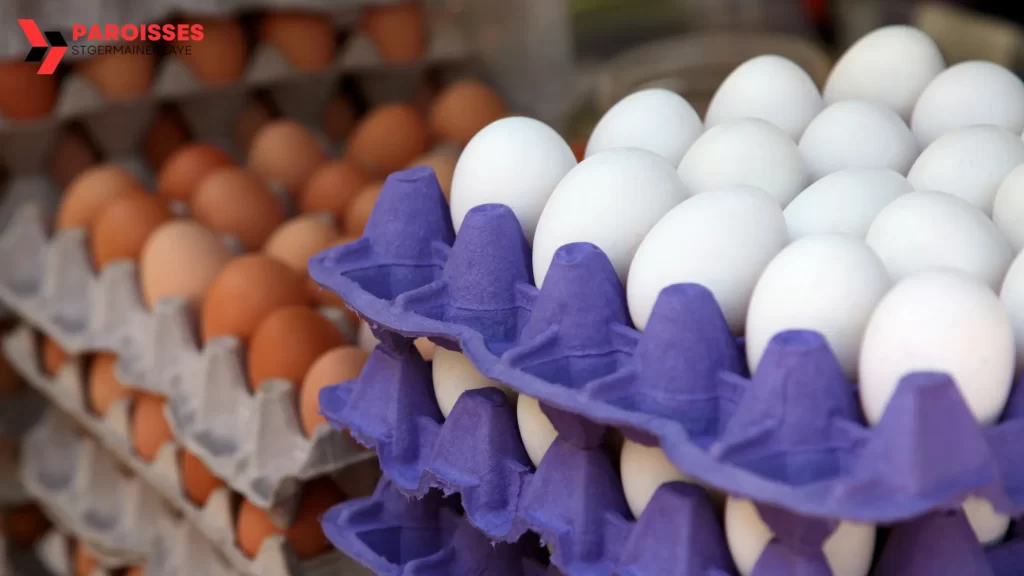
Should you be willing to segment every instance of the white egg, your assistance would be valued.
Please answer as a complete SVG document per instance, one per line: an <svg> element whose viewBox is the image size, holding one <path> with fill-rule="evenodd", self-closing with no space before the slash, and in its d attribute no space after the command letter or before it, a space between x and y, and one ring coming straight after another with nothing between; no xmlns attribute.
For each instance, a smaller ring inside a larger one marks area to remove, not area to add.
<svg viewBox="0 0 1024 576"><path fill-rule="evenodd" d="M922 152L908 174L907 179L915 189L943 192L957 196L977 206L987 214L992 214L994 201L998 188L1009 172L1024 161L1024 141L1015 134L996 126L971 126L949 132L937 139Z"/></svg>
<svg viewBox="0 0 1024 576"><path fill-rule="evenodd" d="M635 92L622 99L606 112L594 129L587 144L586 157L611 149L626 147L645 149L659 155L674 166L678 165L691 145L701 134L704 128L699 116L690 104L681 96L670 90L655 88Z"/></svg>
<svg viewBox="0 0 1024 576"><path fill-rule="evenodd" d="M379 342L379 341L373 333L368 323L364 321L360 321L357 334L356 340L357 346L365 350L372 352Z"/></svg>
<svg viewBox="0 0 1024 576"><path fill-rule="evenodd" d="M793 139L797 141L809 123L823 108L822 98L814 81L804 69L789 59L775 55L762 55L753 58L740 65L721 84L709 104L706 115L706 126L711 127L727 122L747 118L763 119L779 128Z"/></svg>
<svg viewBox="0 0 1024 576"><path fill-rule="evenodd" d="M763 191L749 186L733 186L690 198L667 214L651 229L637 250L629 271L626 294L629 311L635 326L641 330L645 328L658 295L667 286L679 283L694 283L703 285L711 291L722 309L731 329L738 334L743 331L748 305L755 285L765 267L788 242L788 234L782 211L772 197Z"/></svg>
<svg viewBox="0 0 1024 576"><path fill-rule="evenodd" d="M918 143L908 127L896 113L880 104L861 100L845 100L831 105L815 118L804 132L799 144L799 149L804 158L811 181L815 181L831 173L850 168L887 168L906 175L919 152Z"/></svg>
<svg viewBox="0 0 1024 576"><path fill-rule="evenodd" d="M608 256L620 279L624 281L634 253L649 229L667 212L686 198L686 193L675 171L664 159L649 151L633 148L618 148L597 154L586 159L566 175L553 192L538 221L533 249L533 268L536 285L541 287L555 252L563 245L576 242L588 242L597 246Z"/></svg>
<svg viewBox="0 0 1024 576"><path fill-rule="evenodd" d="M662 449L658 446L648 446L626 439L623 444L620 461L620 472L623 489L628 506L635 519L639 518L653 497L655 492L662 484L679 481L692 481L688 477L671 463Z"/></svg>
<svg viewBox="0 0 1024 576"><path fill-rule="evenodd" d="M962 509L972 529L979 541L984 545L990 545L1000 542L1005 536L1009 528L1011 521L1010 517L996 512L988 500L972 496L965 499Z"/></svg>
<svg viewBox="0 0 1024 576"><path fill-rule="evenodd" d="M520 434L527 454L534 466L539 466L542 459L559 434L548 418L543 412L537 399L520 393L517 403L517 418Z"/></svg>
<svg viewBox="0 0 1024 576"><path fill-rule="evenodd" d="M999 186L994 199L992 213L992 219L1002 231L1016 251L1024 250L1024 164L1010 171Z"/></svg>
<svg viewBox="0 0 1024 576"><path fill-rule="evenodd" d="M515 392L499 382L490 379L481 374L464 354L437 346L434 350L432 366L433 385L438 405L444 417L448 417L461 394L465 391L490 387L501 389L514 401L515 397Z"/></svg>
<svg viewBox="0 0 1024 576"><path fill-rule="evenodd" d="M758 119L743 119L722 124L709 129L692 145L677 170L687 191L692 195L735 185L743 185L756 187L770 193L783 208L806 186L807 178L803 160L795 143L783 132L772 124Z"/></svg>
<svg viewBox="0 0 1024 576"><path fill-rule="evenodd" d="M747 359L751 372L755 371L769 342L777 333L794 329L814 330L825 337L847 376L855 381L862 336L872 313L891 285L887 271L878 256L860 239L836 235L818 235L796 241L785 248L768 264L755 287L748 311L745 335Z"/></svg>
<svg viewBox="0 0 1024 576"><path fill-rule="evenodd" d="M532 241L536 225L545 204L558 183L577 163L571 148L559 134L544 123L526 117L509 117L491 123L473 137L462 152L456 164L452 181L450 201L452 220L457 233L468 211L477 206L492 203L505 204L516 214L528 241Z"/></svg>
<svg viewBox="0 0 1024 576"><path fill-rule="evenodd" d="M1009 316L995 293L982 282L955 270L940 270L914 275L896 284L878 305L868 324L862 344L859 368L859 395L867 420L872 424L877 424L902 378L910 373L922 371L947 373L952 377L971 412L981 424L992 424L1000 415L1010 392L1014 371L1014 338Z"/></svg>
<svg viewBox="0 0 1024 576"><path fill-rule="evenodd" d="M866 242L879 256L895 282L919 272L941 268L951 268L963 271L985 282L994 290L998 289L1013 258L1012 248L995 225L980 209L957 197L939 192L919 191L903 195L886 206L878 215L868 231Z"/></svg>
<svg viewBox="0 0 1024 576"><path fill-rule="evenodd" d="M905 177L892 170L881 168L851 168L829 174L811 185L802 192L788 205L784 211L791 239L795 240L807 236L819 234L843 234L863 239L876 216L884 207L901 195L914 190Z"/></svg>
<svg viewBox="0 0 1024 576"><path fill-rule="evenodd" d="M725 504L724 522L727 542L733 559L740 576L750 576L759 558L774 537L772 530L761 518L754 503L745 499L730 497ZM849 522L840 522L836 529L825 541L821 549L834 576L865 576L869 573L876 540L876 528L872 525Z"/></svg>
<svg viewBox="0 0 1024 576"><path fill-rule="evenodd" d="M1015 336L1017 365L1019 371L1024 375L1024 252L1020 252L1007 273L1000 293L1000 297L1009 316Z"/></svg>
<svg viewBox="0 0 1024 576"><path fill-rule="evenodd" d="M997 125L1019 135L1024 129L1024 83L1012 72L994 63L986 61L968 61L953 65L935 77L920 96L914 109L911 124L913 131L920 141L927 145L947 133L957 129L973 125Z"/></svg>
<svg viewBox="0 0 1024 576"><path fill-rule="evenodd" d="M937 45L927 34L911 26L895 25L877 29L869 33L850 46L833 67L825 84L823 94L825 102L829 104L845 100L864 100L879 103L894 111L906 121L910 121L915 103L928 84L945 68L945 62Z"/></svg>

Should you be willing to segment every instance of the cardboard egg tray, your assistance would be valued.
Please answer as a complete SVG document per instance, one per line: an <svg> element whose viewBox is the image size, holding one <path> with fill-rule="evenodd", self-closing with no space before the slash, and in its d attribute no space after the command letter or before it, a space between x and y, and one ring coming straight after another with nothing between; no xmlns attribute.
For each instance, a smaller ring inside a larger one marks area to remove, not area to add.
<svg viewBox="0 0 1024 576"><path fill-rule="evenodd" d="M270 576L334 574L349 561L337 553L299 563L281 537L268 538L255 559L246 558L235 545L233 495L227 487L217 488L203 507L196 506L182 492L180 466L180 447L171 441L162 446L153 462L146 462L134 454L130 440L131 400L117 401L101 419L86 408L81 360L73 357L54 378L47 377L38 365L35 333L23 326L5 339L2 348L15 368L63 413L52 411L25 437L26 463L21 477L30 493L45 503L55 520L101 555L105 566L114 567L147 561L147 574L217 573L206 562L223 567L223 574ZM357 495L367 493L376 476L374 461L367 460L335 478L346 494ZM198 553L209 548L208 556Z"/></svg>
<svg viewBox="0 0 1024 576"><path fill-rule="evenodd" d="M50 529L40 540L36 545L36 553L48 574L55 576L74 576L74 551L77 539L73 533L67 532L65 528L59 526ZM116 570L100 565L88 576L115 576ZM84 544L89 552L100 562L100 558L91 546Z"/></svg>

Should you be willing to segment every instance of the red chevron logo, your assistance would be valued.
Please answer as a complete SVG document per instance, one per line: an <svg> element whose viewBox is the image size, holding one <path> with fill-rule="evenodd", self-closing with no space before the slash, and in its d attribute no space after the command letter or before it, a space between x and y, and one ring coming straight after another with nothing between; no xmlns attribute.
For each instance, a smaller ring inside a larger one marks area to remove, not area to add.
<svg viewBox="0 0 1024 576"><path fill-rule="evenodd" d="M42 32L34 21L30 19L19 19L18 22L31 45L31 48L24 61L29 62L41 62L37 74L41 75L52 75L68 49L67 44L62 35L59 31L52 31Z"/></svg>

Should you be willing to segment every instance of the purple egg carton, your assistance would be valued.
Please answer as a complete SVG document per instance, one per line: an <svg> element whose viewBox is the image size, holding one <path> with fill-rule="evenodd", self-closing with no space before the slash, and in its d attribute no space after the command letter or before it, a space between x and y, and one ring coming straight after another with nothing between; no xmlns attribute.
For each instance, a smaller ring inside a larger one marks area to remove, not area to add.
<svg viewBox="0 0 1024 576"><path fill-rule="evenodd" d="M458 510L457 498L445 498L435 490L421 499L413 500L404 495L385 477L371 497L349 501L332 508L321 520L323 531L334 545L379 575L386 576L561 576L557 569L546 566L530 554L538 550L526 544L494 544L468 523Z"/></svg>

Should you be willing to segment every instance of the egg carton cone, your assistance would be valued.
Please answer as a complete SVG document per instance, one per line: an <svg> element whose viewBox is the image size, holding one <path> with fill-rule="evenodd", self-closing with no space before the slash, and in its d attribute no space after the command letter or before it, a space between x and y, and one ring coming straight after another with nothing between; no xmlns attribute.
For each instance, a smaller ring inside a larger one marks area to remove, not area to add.
<svg viewBox="0 0 1024 576"><path fill-rule="evenodd" d="M36 545L36 554L41 564L40 568L45 571L25 571L23 576L30 574L45 574L55 576L75 576L74 563L73 559L75 542L75 537L56 528L48 531L39 541ZM98 565L88 576L114 576L118 570L112 570Z"/></svg>
<svg viewBox="0 0 1024 576"><path fill-rule="evenodd" d="M15 217L21 207L28 203L33 203L39 207L40 214L49 215L55 214L60 204L61 190L49 177L35 173L15 173L3 184L2 198L0 202L0 230L4 230Z"/></svg>
<svg viewBox="0 0 1024 576"><path fill-rule="evenodd" d="M389 479L382 479L372 497L348 501L333 508L322 519L323 530L332 543L371 571L351 572L355 575L371 573L383 576L445 576L459 574L500 574L506 576L561 576L557 569L545 566L535 558L539 547L526 542L511 544L493 544L456 511L457 499L445 498L436 490L420 500L411 500L394 487Z"/></svg>
<svg viewBox="0 0 1024 576"><path fill-rule="evenodd" d="M682 284L663 289L643 335L630 326L622 287L607 257L591 244L569 244L556 252L542 291L532 285L530 252L514 214L505 206L485 205L470 211L456 240L447 207L431 170L422 168L390 175L361 239L311 258L311 278L335 292L374 327L383 346L399 354L408 350L414 337L427 336L440 346L463 352L483 375L539 400L560 435L570 434L576 414L596 425L618 428L637 443L660 446L673 464L689 476L715 489L808 515L888 523L911 518L974 494L990 501L1000 513L1014 515L1024 510L1024 467L1015 456L1015 440L1024 432L1024 385L1018 382L1000 423L979 428L950 377L936 374L906 374L878 424L869 428L862 420L854 387L846 379L822 335L804 331L783 332L770 343L762 369L752 376L745 374L743 355L711 293L703 286Z"/></svg>

